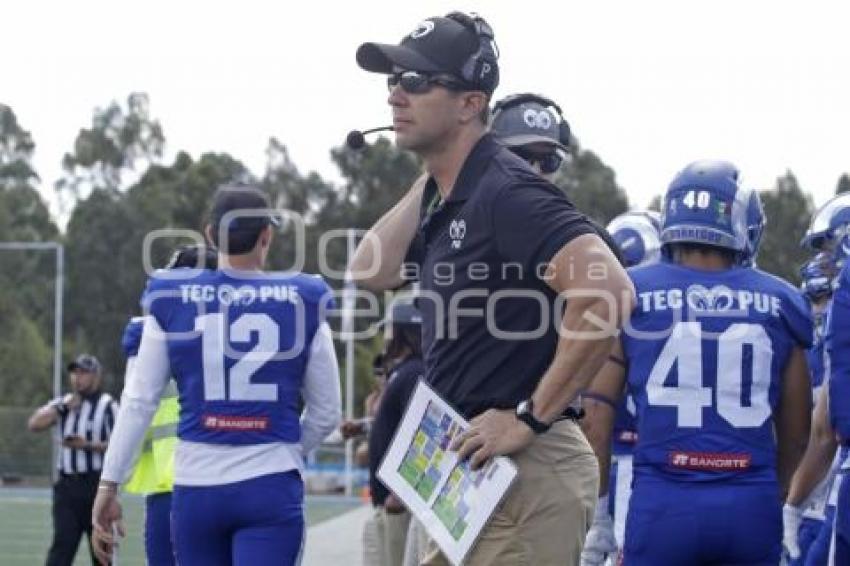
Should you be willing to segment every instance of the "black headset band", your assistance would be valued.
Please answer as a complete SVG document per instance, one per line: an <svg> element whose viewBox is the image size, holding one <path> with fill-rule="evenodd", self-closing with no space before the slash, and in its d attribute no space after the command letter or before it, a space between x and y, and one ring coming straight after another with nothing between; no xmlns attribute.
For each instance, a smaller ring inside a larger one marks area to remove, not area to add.
<svg viewBox="0 0 850 566"><path fill-rule="evenodd" d="M521 104L530 102L540 104L545 107L552 107L557 111L559 118L563 121L564 119L562 110L559 105L552 100L545 96L533 93L521 93L509 96L499 101L494 105L493 110L494 114Z"/></svg>
<svg viewBox="0 0 850 566"><path fill-rule="evenodd" d="M473 13L469 14L456 11L447 14L446 18L453 20L477 35L479 45L477 50L462 67L470 75L462 78L467 81L471 81L473 87L490 91L494 88L486 88L486 84L493 79L484 82L479 75L479 66L484 63L497 68L498 53L495 47L495 37L491 26L480 15Z"/></svg>

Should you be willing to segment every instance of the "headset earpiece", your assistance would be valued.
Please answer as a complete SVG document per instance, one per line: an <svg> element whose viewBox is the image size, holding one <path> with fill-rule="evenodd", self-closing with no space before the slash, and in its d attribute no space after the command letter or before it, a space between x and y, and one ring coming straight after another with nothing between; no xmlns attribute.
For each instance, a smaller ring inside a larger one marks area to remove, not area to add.
<svg viewBox="0 0 850 566"><path fill-rule="evenodd" d="M561 144L568 148L572 147L571 146L571 130L569 124L563 116L564 115L559 114L560 118L559 129L559 140Z"/></svg>
<svg viewBox="0 0 850 566"><path fill-rule="evenodd" d="M461 70L462 78L470 84L473 88L487 92L488 94L493 92L498 84L499 79L498 68L498 52L495 42L494 34L489 24L481 17L475 13L469 14L461 12L450 12L446 17L459 23L476 34L479 41L479 48L464 65Z"/></svg>

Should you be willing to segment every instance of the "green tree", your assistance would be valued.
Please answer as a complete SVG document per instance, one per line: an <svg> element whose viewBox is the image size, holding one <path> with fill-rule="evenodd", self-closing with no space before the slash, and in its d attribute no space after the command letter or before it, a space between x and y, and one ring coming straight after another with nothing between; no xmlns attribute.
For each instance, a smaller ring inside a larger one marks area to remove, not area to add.
<svg viewBox="0 0 850 566"><path fill-rule="evenodd" d="M557 173L554 182L563 190L578 209L602 225L606 225L616 216L628 210L629 203L626 192L617 184L615 171L603 162L596 154L588 150L578 150L573 156Z"/></svg>
<svg viewBox="0 0 850 566"><path fill-rule="evenodd" d="M3 377L0 381L1 404L28 404L42 401L50 390L52 361L51 348L53 337L55 256L48 252L25 250L0 250L0 366L3 370ZM10 107L0 104L0 242L38 242L59 240L58 230L36 188L38 176L30 163L36 144L30 133L18 121L14 112Z"/></svg>
<svg viewBox="0 0 850 566"><path fill-rule="evenodd" d="M843 173L839 178L836 188L835 193L836 195L844 193L850 191L850 177L847 173Z"/></svg>
<svg viewBox="0 0 850 566"><path fill-rule="evenodd" d="M799 284L798 268L805 260L808 254L799 244L810 222L813 206L810 196L804 194L792 172L788 171L784 176L778 178L775 186L772 190L761 193L767 223L757 261L760 268L776 275L796 285Z"/></svg>
<svg viewBox="0 0 850 566"><path fill-rule="evenodd" d="M117 391L121 388L117 378L123 374L124 356L120 346L120 337L129 317L139 313L139 299L148 276L145 270L144 238L155 230L170 229L192 230L202 232L212 194L219 185L246 177L248 173L244 165L225 154L204 154L196 163L188 154L180 152L171 166L151 165L140 180L124 193L112 188L97 188L75 207L67 228L68 250L68 292L66 330L76 349L90 351L100 358L108 375L112 377L109 386ZM155 268L163 265L176 245L191 241L182 236L166 236L155 240L148 263Z"/></svg>
<svg viewBox="0 0 850 566"><path fill-rule="evenodd" d="M68 193L74 201L96 188L121 189L123 176L127 171L155 163L162 155L165 140L161 124L149 115L149 97L143 93L132 93L127 98L126 109L113 100L106 108L95 108L91 127L81 129L75 139L73 151L65 154L61 162L66 175L56 183L56 188L62 193Z"/></svg>
<svg viewBox="0 0 850 566"><path fill-rule="evenodd" d="M7 187L13 184L30 184L38 181L38 176L31 165L31 159L35 148L35 144L30 132L26 130L20 125L14 112L9 106L0 103L0 185Z"/></svg>
<svg viewBox="0 0 850 566"><path fill-rule="evenodd" d="M26 311L10 294L4 293L0 295L0 318L3 322L0 326L0 367L2 371L0 382L0 405L11 406L33 406L44 401L50 397L52 390L52 350L51 343L45 341L42 334L35 321L31 320Z"/></svg>

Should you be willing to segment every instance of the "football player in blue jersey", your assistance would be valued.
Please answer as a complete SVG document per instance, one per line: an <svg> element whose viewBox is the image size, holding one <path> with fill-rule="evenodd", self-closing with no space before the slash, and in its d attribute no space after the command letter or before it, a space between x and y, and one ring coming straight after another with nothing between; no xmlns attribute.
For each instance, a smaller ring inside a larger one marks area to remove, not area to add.
<svg viewBox="0 0 850 566"><path fill-rule="evenodd" d="M835 269L831 252L821 251L801 267L802 291L812 310L815 332L814 344L807 352L813 395L817 402L813 415L812 429L806 453L793 479L786 504L783 509L783 544L790 566L802 566L806 564L826 564L828 544L814 544L825 527L831 534L831 527L824 524L831 512L827 509L834 473L823 474L820 461L825 458L829 461L834 457L837 443L827 421L825 400L820 400L820 392L824 379L824 364L823 339L825 315L831 295ZM816 487L808 486L808 481L817 476L823 478ZM810 549L813 551L811 561L807 562ZM828 541L830 536L825 536L823 540Z"/></svg>
<svg viewBox="0 0 850 566"><path fill-rule="evenodd" d="M341 415L338 369L326 313L332 299L330 290L321 278L295 273L263 272L276 220L262 191L251 186L233 185L220 188L214 197L207 237L219 250L219 270L180 269L157 272L151 278L143 299L144 327L135 364L124 386L125 410L120 413L114 434L121 439L107 455L93 517L100 547L107 552L115 541L111 529L122 517L116 489L127 475L169 377L175 376L181 410L175 459L172 510L173 540L177 562L183 566L296 564L301 551L304 532L302 477L304 454L315 448L338 424Z"/></svg>
<svg viewBox="0 0 850 566"><path fill-rule="evenodd" d="M583 548L581 559L582 566L598 566L621 553L624 541L626 516L631 493L633 450L637 437L634 400L627 393L617 406L613 433L614 437L612 446L613 458L609 474L609 493L599 499L594 517L594 521ZM633 211L619 215L610 222L606 229L618 246L626 267L634 267L656 263L660 258L661 251L660 232L660 215L654 211ZM586 415L608 408L600 408L599 404L607 405L608 398L596 398L592 394L583 396L582 400ZM599 420L590 418L584 420L582 426L588 438L597 431L588 427Z"/></svg>
<svg viewBox="0 0 850 566"><path fill-rule="evenodd" d="M728 162L702 161L690 164L674 178L665 196L661 228L662 253L667 261L630 270L639 301L610 358L593 382L590 393L617 402L626 383L637 408L638 441L635 447L633 491L626 524L624 559L628 565L773 564L780 561L782 532L781 501L805 445L810 421L811 396L805 352L812 342L812 320L801 294L787 283L752 267L763 227L763 215L757 193L740 186L738 169ZM613 409L595 411L592 426L608 431L608 435L594 435L601 468L609 466ZM602 475L601 495L608 493L607 477Z"/></svg>
<svg viewBox="0 0 850 566"><path fill-rule="evenodd" d="M817 404L814 410L812 431L806 452L794 476L783 513L784 532L783 547L791 565L802 564L810 566L827 565L835 515L835 508L841 476L837 473L846 455L846 447L837 453L838 443L829 418L829 395L822 383L829 378L826 366L824 330L816 340L815 346L809 350L813 385L818 390ZM840 245L850 223L850 194L835 196L817 211L801 244L818 253L802 270L803 287L813 304L816 320L824 324L829 311L828 300L822 315L818 317L816 303L830 295L835 284L835 272L843 264L847 254L847 245Z"/></svg>
<svg viewBox="0 0 850 566"><path fill-rule="evenodd" d="M831 430L835 431L842 448L839 456L840 466L837 479L834 523L828 557L828 564L850 564L850 484L847 480L850 463L848 456L850 449L850 326L847 322L850 311L850 263L846 261L850 251L850 196L846 193L835 197L820 209L813 220L807 239L810 246L829 250L835 263L840 269L827 317L825 339L826 364L828 377L826 391L820 395L828 409L826 413ZM829 465L824 462L820 462L821 469Z"/></svg>
<svg viewBox="0 0 850 566"><path fill-rule="evenodd" d="M836 505L832 538L829 554L829 564L839 565L850 564L850 474L850 458L847 453L850 449L850 321L850 262L844 261L838 280L827 319L825 347L830 375L828 385L828 408L830 422L837 435L842 447ZM850 248L850 237L847 233L850 224L845 224L842 228L843 233L835 246L843 257Z"/></svg>

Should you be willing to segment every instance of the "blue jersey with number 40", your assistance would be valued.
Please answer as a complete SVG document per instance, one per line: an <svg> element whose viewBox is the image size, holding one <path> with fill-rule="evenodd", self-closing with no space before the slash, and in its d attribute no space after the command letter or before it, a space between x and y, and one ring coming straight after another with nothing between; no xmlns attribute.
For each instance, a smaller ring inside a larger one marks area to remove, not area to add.
<svg viewBox="0 0 850 566"><path fill-rule="evenodd" d="M773 415L779 399L783 372L795 345L806 349L811 343L813 330L808 308L798 291L783 281L753 268L742 267L716 272L692 269L669 262L629 270L637 292L637 305L621 339L628 364L627 381L637 407L638 435L634 464L636 479L647 474L686 481L710 481L734 478L744 481L776 481L776 460Z"/></svg>
<svg viewBox="0 0 850 566"><path fill-rule="evenodd" d="M181 411L178 435L183 440L220 444L255 444L271 442L295 443L300 440L300 392L312 341L332 300L328 286L319 277L297 274L195 270L186 268L158 272L151 278L142 300L143 310L154 317L166 335L169 362L178 388Z"/></svg>

